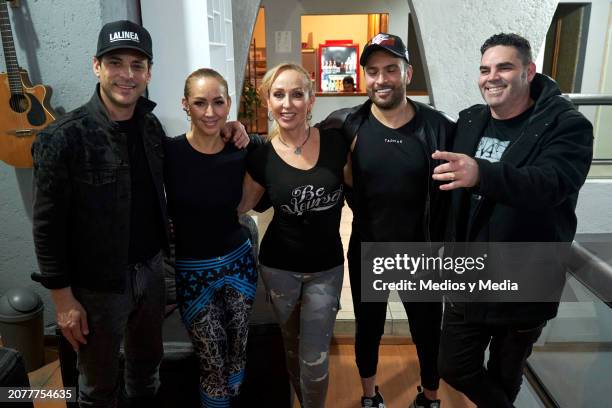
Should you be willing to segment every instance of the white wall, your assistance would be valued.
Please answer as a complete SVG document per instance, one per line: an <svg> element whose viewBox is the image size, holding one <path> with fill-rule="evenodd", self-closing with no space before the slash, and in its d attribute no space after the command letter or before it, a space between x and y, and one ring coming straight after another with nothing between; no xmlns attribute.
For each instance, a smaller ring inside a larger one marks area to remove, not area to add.
<svg viewBox="0 0 612 408"><path fill-rule="evenodd" d="M189 127L184 113L181 109L181 99L183 95L183 88L185 77L197 67L209 65L209 57L207 53L198 52L197 46L193 42L193 38L200 38L203 45L208 43L208 34L206 16L206 3L197 1L181 1L173 2L171 7L167 1L159 0L148 0L141 3L142 23L151 33L153 44L154 62L151 82L149 86L149 97L158 104L155 111L170 137L186 131ZM190 24L188 19L192 19L197 15L200 19L200 24Z"/></svg>
<svg viewBox="0 0 612 408"><path fill-rule="evenodd" d="M535 55L537 55L545 37L557 4L557 0L525 0L518 2L504 2L497 0L459 1L436 0L409 0L411 9L416 15L417 34L422 42L421 50L428 70L431 89L431 96L436 107L456 118L459 111L482 100L476 84L480 59L480 47L485 40L492 35L501 32L516 32L527 38L531 43Z"/></svg>
<svg viewBox="0 0 612 408"><path fill-rule="evenodd" d="M235 119L237 110L232 20L232 0L203 1L199 0L186 0L169 2L165 0L149 0L141 2L143 25L150 31L153 38L154 65L153 70L153 78L149 87L150 98L159 104L155 111L169 135L175 136L188 130L189 125L181 105L185 78L193 71L199 68L206 67L215 69L223 75L228 83L228 92L233 101L229 119ZM216 23L211 24L210 16ZM217 35L213 34L218 27Z"/></svg>

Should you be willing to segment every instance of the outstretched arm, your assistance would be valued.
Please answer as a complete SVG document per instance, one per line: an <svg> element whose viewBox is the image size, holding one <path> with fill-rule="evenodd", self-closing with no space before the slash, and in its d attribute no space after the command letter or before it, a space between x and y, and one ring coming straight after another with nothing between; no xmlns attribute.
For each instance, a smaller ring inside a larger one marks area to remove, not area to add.
<svg viewBox="0 0 612 408"><path fill-rule="evenodd" d="M448 152L435 152L432 158L449 161L436 167L432 176L436 180L450 182L439 186L441 190L476 187L476 193L496 202L516 208L538 210L554 207L579 191L586 178L592 158L592 128L589 122L578 115L565 121L539 148L538 155L522 167L502 161L492 163L484 159L475 159L463 154Z"/></svg>

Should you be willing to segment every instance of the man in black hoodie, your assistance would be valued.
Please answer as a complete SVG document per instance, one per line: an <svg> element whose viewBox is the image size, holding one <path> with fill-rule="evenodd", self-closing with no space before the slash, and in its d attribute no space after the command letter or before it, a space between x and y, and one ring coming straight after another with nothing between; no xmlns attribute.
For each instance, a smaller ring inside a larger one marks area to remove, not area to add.
<svg viewBox="0 0 612 408"><path fill-rule="evenodd" d="M491 37L482 45L479 86L486 105L475 105L460 113L452 152L435 152L432 158L448 162L435 168L433 179L446 183L439 188L452 191L448 239L463 242L572 242L576 229L575 209L579 190L585 181L591 163L593 136L591 123L562 95L556 83L548 77L536 73L529 42L519 35L502 33ZM480 407L512 407L521 387L523 366L547 321L557 314L558 302L528 302L520 303L482 302L460 303L446 301L439 358L439 373L448 383L464 393ZM489 362L484 368L484 353L488 345L490 350ZM563 278L564 269L557 267L554 272Z"/></svg>

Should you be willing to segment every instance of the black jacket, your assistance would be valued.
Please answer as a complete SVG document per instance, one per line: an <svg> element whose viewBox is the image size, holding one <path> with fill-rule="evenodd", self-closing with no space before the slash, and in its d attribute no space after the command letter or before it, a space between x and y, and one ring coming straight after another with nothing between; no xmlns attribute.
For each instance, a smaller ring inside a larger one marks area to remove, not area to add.
<svg viewBox="0 0 612 408"><path fill-rule="evenodd" d="M505 151L499 162L494 163L481 159L476 159L479 166L480 183L475 189L461 189L453 191L451 202L451 212L447 240L469 242L571 242L575 234L577 222L575 211L579 191L585 180L591 164L593 139L592 125L571 103L563 97L556 83L544 75L536 74L531 86L531 96L535 103L533 111L523 132ZM553 318L556 314L559 303L466 303L466 316L467 320L505 323L534 321ZM475 105L461 112L459 117L453 151L473 157L480 139L491 117L488 105ZM470 197L473 192L482 197L470 222ZM555 273L565 273L562 268Z"/></svg>
<svg viewBox="0 0 612 408"><path fill-rule="evenodd" d="M70 286L83 287L105 292L123 292L127 270L130 230L131 179L126 134L120 132L116 123L110 119L100 98L98 85L90 101L59 119L37 135L32 147L35 185L33 221L34 242L40 271L31 277L51 290ZM155 103L140 97L134 114L142 133L145 152L159 202L150 204L160 206L160 228L166 229L167 217L163 183L163 157L162 140L164 133L160 123L152 113Z"/></svg>
<svg viewBox="0 0 612 408"><path fill-rule="evenodd" d="M431 153L437 150L450 150L454 133L455 125L451 118L427 105L407 99L415 110L415 115L413 120L417 121L414 134L424 146L425 150ZM430 153L427 158L429 163L428 180L428 190L423 218L426 241L437 242L442 241L446 225L446 218L449 194L439 190L440 183L433 180L431 176L435 167L443 162L433 160ZM334 128L342 130L349 143L358 135L360 127L369 116L372 104L371 100L367 100L364 104L332 112L319 126L323 128ZM351 207L360 203L350 203L351 194L349 189L346 194Z"/></svg>

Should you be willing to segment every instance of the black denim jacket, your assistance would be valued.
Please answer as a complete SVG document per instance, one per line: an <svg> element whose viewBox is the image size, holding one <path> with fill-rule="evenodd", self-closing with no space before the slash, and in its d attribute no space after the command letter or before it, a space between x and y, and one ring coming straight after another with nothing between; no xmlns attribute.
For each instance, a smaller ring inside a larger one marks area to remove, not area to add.
<svg viewBox="0 0 612 408"><path fill-rule="evenodd" d="M59 119L37 135L32 147L35 186L33 220L34 241L40 272L32 274L32 279L51 289L75 286L106 292L123 292L128 259L131 191L130 172L126 134L121 132L115 122L111 120L100 98L98 85L90 101ZM163 157L162 140L165 135L160 123L152 113L155 103L140 97L134 114L142 133L145 151L158 199L153 205L160 205L160 227L167 231L167 216L163 182Z"/></svg>

